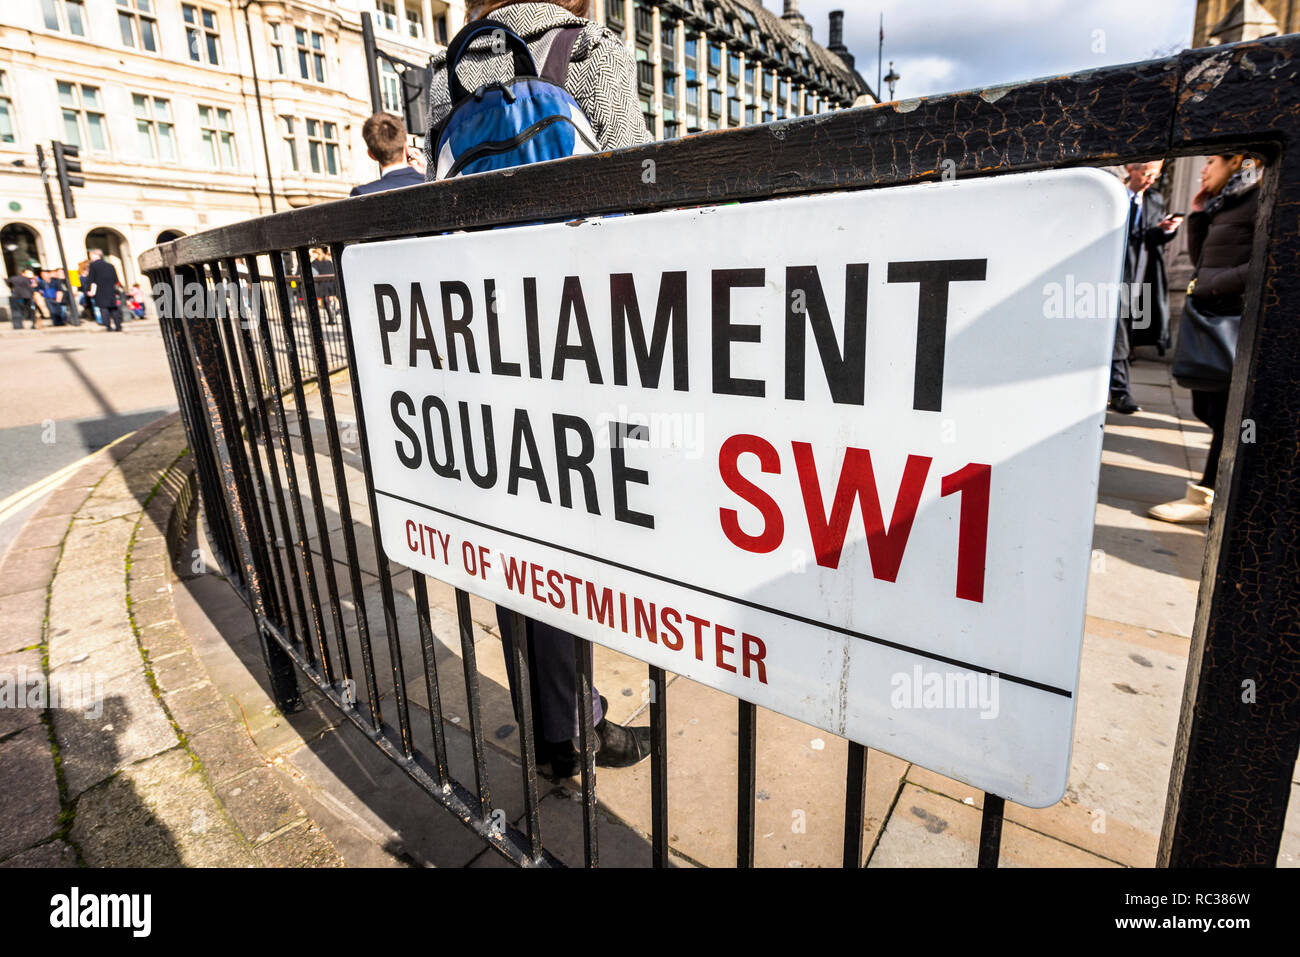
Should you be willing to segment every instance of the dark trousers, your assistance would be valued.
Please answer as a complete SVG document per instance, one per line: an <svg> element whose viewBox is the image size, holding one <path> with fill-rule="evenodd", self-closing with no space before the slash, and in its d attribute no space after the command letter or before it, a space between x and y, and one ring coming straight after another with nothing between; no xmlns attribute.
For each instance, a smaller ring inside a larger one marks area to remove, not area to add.
<svg viewBox="0 0 1300 957"><path fill-rule="evenodd" d="M1130 387L1131 342L1131 319L1127 314L1128 310L1122 307L1117 322L1116 334L1113 347L1110 386L1111 395L1115 397L1128 395Z"/></svg>
<svg viewBox="0 0 1300 957"><path fill-rule="evenodd" d="M31 320L34 327L36 318L33 307L33 300L26 299L10 298L12 312L11 323L14 329L22 329L24 321Z"/></svg>
<svg viewBox="0 0 1300 957"><path fill-rule="evenodd" d="M575 637L557 628L525 617L527 632L529 670L535 737L555 744L576 739L579 735L578 691L576 673ZM514 644L518 637L514 633L512 613L498 605L497 618L504 648L513 708L518 721L520 714L520 703ZM603 715L598 693L593 684L593 725L601 720ZM590 665L592 657L592 646L584 641Z"/></svg>
<svg viewBox="0 0 1300 957"><path fill-rule="evenodd" d="M1203 487L1213 489L1223 445L1228 398L1228 392L1192 390L1193 411L1197 418L1212 430L1212 440L1207 457L1204 475L1199 484Z"/></svg>
<svg viewBox="0 0 1300 957"><path fill-rule="evenodd" d="M121 307L117 304L108 306L100 306L99 309L102 316L105 329L121 331Z"/></svg>

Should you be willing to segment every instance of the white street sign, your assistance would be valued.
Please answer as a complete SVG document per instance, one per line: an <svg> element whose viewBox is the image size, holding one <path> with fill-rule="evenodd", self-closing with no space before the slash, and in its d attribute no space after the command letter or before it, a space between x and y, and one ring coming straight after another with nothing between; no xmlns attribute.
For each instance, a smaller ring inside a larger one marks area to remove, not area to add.
<svg viewBox="0 0 1300 957"><path fill-rule="evenodd" d="M1127 212L1125 192L1113 176L1083 168L349 246L342 260L383 543L389 557L426 574L655 665L1032 807L1055 803L1066 789L1106 398Z"/></svg>

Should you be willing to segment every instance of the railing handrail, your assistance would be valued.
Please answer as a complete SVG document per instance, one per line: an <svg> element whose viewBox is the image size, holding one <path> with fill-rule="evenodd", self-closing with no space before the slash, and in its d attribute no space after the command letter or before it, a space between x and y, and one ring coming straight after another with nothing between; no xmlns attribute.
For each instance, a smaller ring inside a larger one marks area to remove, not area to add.
<svg viewBox="0 0 1300 957"><path fill-rule="evenodd" d="M729 130L711 131L680 139L327 202L207 230L146 250L139 258L144 271L221 258L331 243L354 243L537 220L577 217L784 196L817 191L887 186L957 175L964 177L1070 165L1097 165L1180 154L1172 135L1183 78L1237 46L1300 49L1296 36L1196 50L1161 59L1016 84L868 106ZM1021 155L990 156L972 146L972 136L1050 105L1060 113L1057 123L1042 122L1035 140L1026 136ZM876 146L900 142L911 139L911 148L891 154L892 167L881 170ZM954 117L970 125L959 150L952 147ZM1132 126L1134 103L1141 103L1139 127ZM1253 138L1268 140L1268 130Z"/></svg>

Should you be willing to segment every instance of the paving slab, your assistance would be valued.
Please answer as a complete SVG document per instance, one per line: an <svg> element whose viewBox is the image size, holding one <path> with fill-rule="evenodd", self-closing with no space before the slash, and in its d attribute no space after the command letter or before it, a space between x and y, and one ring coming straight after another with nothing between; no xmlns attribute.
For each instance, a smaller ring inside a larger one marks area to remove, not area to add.
<svg viewBox="0 0 1300 957"><path fill-rule="evenodd" d="M54 764L47 730L43 724L36 724L0 742L0 782L4 782L5 803L4 813L0 815L0 860L7 858L53 835L58 825L61 808ZM20 787L12 787L13 782L22 782Z"/></svg>
<svg viewBox="0 0 1300 957"><path fill-rule="evenodd" d="M53 570L58 560L60 548L56 546L49 546L9 552L5 557L3 565L3 574L0 578L0 596L7 596L46 588L53 576Z"/></svg>
<svg viewBox="0 0 1300 957"><path fill-rule="evenodd" d="M175 747L178 737L141 672L131 672L107 679L102 686L102 707L94 708L88 715L84 709L58 709L53 712L55 732L61 746L63 766L69 797L74 797L128 765Z"/></svg>
<svg viewBox="0 0 1300 957"><path fill-rule="evenodd" d="M47 584L22 592L8 594L0 597L0 653L7 653L39 644L43 638L48 589Z"/></svg>
<svg viewBox="0 0 1300 957"><path fill-rule="evenodd" d="M1199 574L1203 556L1204 531L1200 528L1158 522L1134 511L1131 503L1105 496L1098 504L1094 529L1092 572L1089 583L1087 611L1090 616L1189 637L1193 626L1199 585Z"/></svg>
<svg viewBox="0 0 1300 957"><path fill-rule="evenodd" d="M230 816L254 844L264 843L280 830L300 820L305 820L303 809L287 795L274 778L274 771L267 768L259 768L232 779L217 787L217 793Z"/></svg>
<svg viewBox="0 0 1300 957"><path fill-rule="evenodd" d="M24 729L40 723L47 697L41 656L38 650L28 650L0 655L0 741Z"/></svg>
<svg viewBox="0 0 1300 957"><path fill-rule="evenodd" d="M304 823L291 828L271 841L256 848L256 856L263 866L274 867L311 868L343 866L343 860L334 846L326 837L319 827L313 824Z"/></svg>
<svg viewBox="0 0 1300 957"><path fill-rule="evenodd" d="M70 835L90 867L162 867L245 866L256 863L253 853L223 813L186 750L176 748L123 768L114 778L84 794L78 802L76 818Z"/></svg>
<svg viewBox="0 0 1300 957"><path fill-rule="evenodd" d="M869 867L915 866L920 861L931 867L974 867L977 863L981 812L972 806L908 783L904 787L878 846L869 863ZM1116 864L1081 849L1008 821L1004 824L999 867L1108 867Z"/></svg>
<svg viewBox="0 0 1300 957"><path fill-rule="evenodd" d="M75 851L65 841L55 840L37 846L0 862L0 868L73 868L78 867Z"/></svg>

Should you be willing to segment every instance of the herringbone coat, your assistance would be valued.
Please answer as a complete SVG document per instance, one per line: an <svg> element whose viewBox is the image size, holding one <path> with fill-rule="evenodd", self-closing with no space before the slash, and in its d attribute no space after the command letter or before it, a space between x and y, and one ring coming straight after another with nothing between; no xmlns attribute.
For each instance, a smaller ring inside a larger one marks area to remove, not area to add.
<svg viewBox="0 0 1300 957"><path fill-rule="evenodd" d="M496 10L490 18L500 21L526 41L540 72L549 52L555 30L570 27L583 27L575 45L565 86L590 121L603 151L644 144L652 139L644 121L637 92L635 62L620 38L599 24L571 14L553 3L528 2L510 5ZM508 81L514 74L512 57L492 54L489 35L475 39L461 61L459 73L464 89L472 91L486 83ZM429 129L434 131L452 110L444 51L438 52L431 62ZM429 179L436 178L436 142L433 136L426 139L425 150Z"/></svg>

